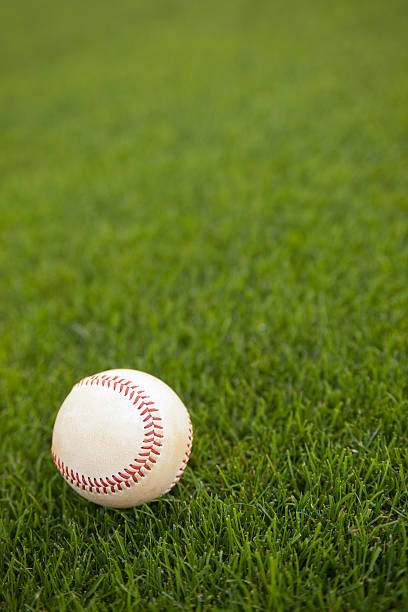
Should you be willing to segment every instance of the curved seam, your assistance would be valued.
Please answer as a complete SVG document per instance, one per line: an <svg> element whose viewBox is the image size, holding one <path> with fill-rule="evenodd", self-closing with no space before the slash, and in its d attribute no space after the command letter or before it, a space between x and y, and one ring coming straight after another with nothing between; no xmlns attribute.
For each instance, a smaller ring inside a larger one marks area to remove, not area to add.
<svg viewBox="0 0 408 612"><path fill-rule="evenodd" d="M172 489L178 482L182 476L188 463L192 448L193 438L193 429L190 417L188 416L189 427L188 436L188 442L185 454L182 461L180 466L173 481L170 486L166 491L166 493Z"/></svg>

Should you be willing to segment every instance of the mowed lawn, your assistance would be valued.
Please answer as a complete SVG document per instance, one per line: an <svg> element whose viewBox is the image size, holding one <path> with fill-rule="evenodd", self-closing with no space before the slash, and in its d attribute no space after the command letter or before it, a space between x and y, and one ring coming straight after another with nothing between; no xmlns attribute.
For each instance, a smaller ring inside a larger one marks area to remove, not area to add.
<svg viewBox="0 0 408 612"><path fill-rule="evenodd" d="M408 343L408 15L405 1L197 1L36 3L25 0L0 7L0 235L1 501L0 542L0 610L302 610L406 610L408 606L408 454ZM138 368L160 377L176 390L190 410L196 436L191 459L182 481L170 495L148 506L122 511L93 506L74 493L55 470L49 450L55 414L73 384L85 375L116 367Z"/></svg>

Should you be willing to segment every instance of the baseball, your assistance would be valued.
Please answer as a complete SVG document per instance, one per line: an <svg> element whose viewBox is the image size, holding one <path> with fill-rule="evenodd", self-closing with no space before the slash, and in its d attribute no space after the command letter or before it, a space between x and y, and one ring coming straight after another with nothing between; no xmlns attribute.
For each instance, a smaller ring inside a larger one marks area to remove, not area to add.
<svg viewBox="0 0 408 612"><path fill-rule="evenodd" d="M144 372L128 369L116 369L99 373L85 378L75 384L59 410L54 425L51 452L55 465L68 484L80 495L97 504L120 508L136 506L160 497L169 491L180 479L188 461L192 445L193 433L188 411L176 393L162 381Z"/></svg>

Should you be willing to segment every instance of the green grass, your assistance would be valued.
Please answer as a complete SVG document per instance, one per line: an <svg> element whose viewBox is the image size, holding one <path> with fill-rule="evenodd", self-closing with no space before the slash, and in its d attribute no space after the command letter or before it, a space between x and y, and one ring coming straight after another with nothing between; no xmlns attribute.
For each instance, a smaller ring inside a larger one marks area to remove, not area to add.
<svg viewBox="0 0 408 612"><path fill-rule="evenodd" d="M188 2L54 3L3 3L0 9L0 113L1 429L0 609L5 610L274 610L329 609L333 611L408 609L407 380L408 288L408 62L406 2L401 1ZM116 366L143 369L169 382L189 406L196 434L189 467L174 492L149 506L123 511L105 509L85 502L66 485L53 466L49 450L55 413L74 382L86 375Z"/></svg>

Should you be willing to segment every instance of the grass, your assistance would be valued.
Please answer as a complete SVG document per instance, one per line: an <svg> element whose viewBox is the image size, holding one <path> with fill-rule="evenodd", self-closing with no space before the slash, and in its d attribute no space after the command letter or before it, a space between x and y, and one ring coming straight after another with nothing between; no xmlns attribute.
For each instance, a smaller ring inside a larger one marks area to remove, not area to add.
<svg viewBox="0 0 408 612"><path fill-rule="evenodd" d="M0 171L1 239L1 441L0 606L1 610L276 610L329 609L333 611L408 609L408 499L407 495L408 153L407 11L404 1L312 2L192 2L52 3L48 1L1 5ZM85 375L114 367L131 367L154 373L174 387L191 411L196 437L188 469L173 493L150 505L125 511L104 509L83 501L63 481L52 464L49 450L54 417L71 385Z"/></svg>

